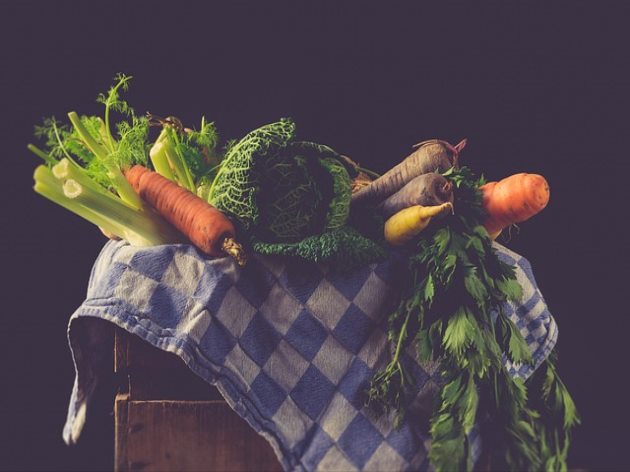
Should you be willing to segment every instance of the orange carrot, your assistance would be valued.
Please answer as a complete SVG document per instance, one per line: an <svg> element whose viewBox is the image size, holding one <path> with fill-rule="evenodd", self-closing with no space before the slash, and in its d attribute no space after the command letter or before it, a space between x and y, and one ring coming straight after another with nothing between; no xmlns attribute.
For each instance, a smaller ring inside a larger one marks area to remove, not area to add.
<svg viewBox="0 0 630 472"><path fill-rule="evenodd" d="M489 182L479 188L483 191L483 205L488 214L484 226L491 235L496 236L504 228L512 224L522 222L530 218L545 208L549 200L550 192L548 183L541 175L535 174L519 173L505 178L498 182Z"/></svg>
<svg viewBox="0 0 630 472"><path fill-rule="evenodd" d="M194 194L159 174L139 165L135 165L124 173L126 178L142 199L148 203L170 223L189 239L197 247L206 254L214 257L223 256L228 254L234 257L240 265L244 265L245 261L242 249L235 241L235 228L231 221L220 211Z"/></svg>

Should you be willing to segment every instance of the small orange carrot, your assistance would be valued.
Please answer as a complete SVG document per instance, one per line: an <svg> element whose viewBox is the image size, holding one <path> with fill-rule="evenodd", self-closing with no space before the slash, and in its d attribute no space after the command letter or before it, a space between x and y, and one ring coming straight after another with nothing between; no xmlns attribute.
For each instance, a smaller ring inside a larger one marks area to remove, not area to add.
<svg viewBox="0 0 630 472"><path fill-rule="evenodd" d="M544 209L549 200L550 194L549 186L545 178L537 174L518 173L496 182L489 182L479 188L483 191L483 205L488 215L484 225L490 235L495 237L504 228L512 224L522 222L530 218Z"/></svg>
<svg viewBox="0 0 630 472"><path fill-rule="evenodd" d="M231 221L220 211L194 194L159 174L139 165L135 165L124 173L126 178L142 199L152 206L163 217L183 234L197 247L206 254L215 257L231 254L241 266L245 264L245 256L241 246L235 240L235 228Z"/></svg>

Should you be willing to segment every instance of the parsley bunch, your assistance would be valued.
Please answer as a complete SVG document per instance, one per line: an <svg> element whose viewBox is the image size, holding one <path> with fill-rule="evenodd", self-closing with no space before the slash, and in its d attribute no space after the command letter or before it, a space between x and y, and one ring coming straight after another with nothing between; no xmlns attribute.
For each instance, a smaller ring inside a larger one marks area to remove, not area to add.
<svg viewBox="0 0 630 472"><path fill-rule="evenodd" d="M565 470L570 428L579 421L572 401L550 360L540 370L546 377L538 381L535 398L528 394L528 386L521 378L512 378L505 367L504 356L514 364L532 364L532 358L526 342L503 308L508 301L519 302L523 292L516 278L514 268L499 259L488 233L481 224L484 214L479 188L484 182L466 168L448 170L444 175L455 185L456 214L440 226L436 225L424 233L409 261L412 282L404 290L400 303L389 319L388 337L395 347L391 362L374 376L367 394L369 404L396 409L398 425L404 417L411 381L401 362L401 350L413 341L421 362L439 360L443 385L430 421L432 444L429 456L436 470L469 470L473 467L469 435L476 423L480 423L485 445L492 453L492 468L534 470L544 467L559 470Z"/></svg>

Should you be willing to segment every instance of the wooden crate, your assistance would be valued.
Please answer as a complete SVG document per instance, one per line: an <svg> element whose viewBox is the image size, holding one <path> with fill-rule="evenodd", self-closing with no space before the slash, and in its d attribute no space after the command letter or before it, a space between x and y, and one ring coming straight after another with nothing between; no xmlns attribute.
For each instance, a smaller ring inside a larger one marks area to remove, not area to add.
<svg viewBox="0 0 630 472"><path fill-rule="evenodd" d="M181 360L174 355L157 349L136 337L117 328L115 337L114 358L115 370L122 380L120 390L115 399L115 469L121 472L130 470L191 471L278 471L282 469L270 445L230 408L215 388L202 380L190 371Z"/></svg>

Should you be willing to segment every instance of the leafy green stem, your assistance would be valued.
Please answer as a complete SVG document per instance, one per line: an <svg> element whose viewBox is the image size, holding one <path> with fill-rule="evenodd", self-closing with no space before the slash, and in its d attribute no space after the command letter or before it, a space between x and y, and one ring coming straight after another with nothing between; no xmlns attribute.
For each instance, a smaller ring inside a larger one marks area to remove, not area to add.
<svg viewBox="0 0 630 472"><path fill-rule="evenodd" d="M27 149L37 156L44 160L47 164L51 166L55 165L58 161L49 154L45 152L36 146L32 144L28 144Z"/></svg>
<svg viewBox="0 0 630 472"><path fill-rule="evenodd" d="M400 358L400 353L403 345L407 337L408 333L408 324L411 317L411 312L409 311L406 316L401 327L397 342L395 351L392 359L392 363L396 363L402 371L402 367L399 360Z"/></svg>
<svg viewBox="0 0 630 472"><path fill-rule="evenodd" d="M116 78L117 80L116 84L110 89L106 97L103 96L99 97L100 101L105 105L104 119L105 133L104 132L111 153L116 149L116 144L111 132L110 119L110 110L116 108L123 112L128 110L126 103L121 101L118 93L120 89L127 90L129 81L133 78L130 76L125 76L124 74L119 74Z"/></svg>
<svg viewBox="0 0 630 472"><path fill-rule="evenodd" d="M72 124L84 143L96 157L100 160L107 170L111 182L119 196L127 203L134 208L138 209L142 208L142 201L135 191L123 175L121 169L109 159L109 153L105 147L94 139L94 138L83 124L80 118L76 112L69 112L68 116Z"/></svg>
<svg viewBox="0 0 630 472"><path fill-rule="evenodd" d="M58 126L57 125L55 120L53 119L51 123L54 134L57 141L59 145L59 147L68 158L72 158L71 157L66 148L61 138Z"/></svg>

